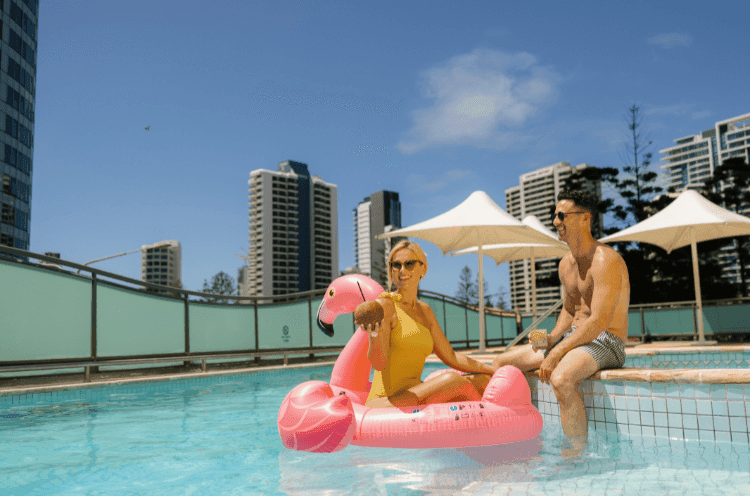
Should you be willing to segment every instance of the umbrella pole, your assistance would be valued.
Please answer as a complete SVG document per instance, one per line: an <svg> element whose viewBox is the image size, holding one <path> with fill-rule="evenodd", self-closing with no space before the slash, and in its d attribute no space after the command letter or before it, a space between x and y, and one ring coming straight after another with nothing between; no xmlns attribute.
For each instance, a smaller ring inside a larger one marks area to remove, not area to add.
<svg viewBox="0 0 750 496"><path fill-rule="evenodd" d="M533 246L530 250L531 276L532 305L532 321L536 321L537 309L536 281L535 268L535 264L534 249ZM536 326L533 327L536 328Z"/></svg>
<svg viewBox="0 0 750 496"><path fill-rule="evenodd" d="M479 295L479 323L480 335L479 352L485 352L485 338L484 305L483 276L483 258L481 241L478 244L478 253L479 259L478 263L479 275L478 279L479 285L478 291Z"/></svg>
<svg viewBox="0 0 750 496"><path fill-rule="evenodd" d="M696 242L695 237L694 229L691 225L690 229L691 243L691 249L694 281L696 301L698 326L699 334L699 342L704 343L705 341L701 293L699 277L699 267Z"/></svg>

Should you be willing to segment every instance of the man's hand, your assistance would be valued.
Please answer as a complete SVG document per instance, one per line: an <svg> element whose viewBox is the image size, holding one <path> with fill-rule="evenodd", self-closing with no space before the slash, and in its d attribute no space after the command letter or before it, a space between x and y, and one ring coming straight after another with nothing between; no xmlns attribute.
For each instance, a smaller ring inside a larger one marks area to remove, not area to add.
<svg viewBox="0 0 750 496"><path fill-rule="evenodd" d="M547 336L546 346L535 346L530 336L529 341L532 346L532 350L535 352L541 350L547 350L553 348L560 340L559 338L555 339L550 333Z"/></svg>
<svg viewBox="0 0 750 496"><path fill-rule="evenodd" d="M547 356L542 363L539 370L539 378L543 383L550 384L550 378L552 373L559 363L562 357L557 350L552 350Z"/></svg>

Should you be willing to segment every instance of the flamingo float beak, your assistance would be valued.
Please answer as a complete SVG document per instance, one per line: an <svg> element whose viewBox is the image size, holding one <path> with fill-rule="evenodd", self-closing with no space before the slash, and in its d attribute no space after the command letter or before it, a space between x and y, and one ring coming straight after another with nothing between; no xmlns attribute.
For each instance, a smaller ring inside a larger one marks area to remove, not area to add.
<svg viewBox="0 0 750 496"><path fill-rule="evenodd" d="M333 337L334 331L333 320L335 319L336 315L329 311L326 306L326 299L324 299L319 306L317 313L316 321L318 326L323 333L330 337ZM331 322L327 322L328 319Z"/></svg>

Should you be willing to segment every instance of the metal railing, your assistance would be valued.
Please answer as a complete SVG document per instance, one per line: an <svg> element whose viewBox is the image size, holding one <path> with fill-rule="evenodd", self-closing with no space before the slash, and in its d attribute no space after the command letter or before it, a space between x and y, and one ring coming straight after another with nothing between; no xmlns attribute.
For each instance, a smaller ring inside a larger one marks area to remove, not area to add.
<svg viewBox="0 0 750 496"><path fill-rule="evenodd" d="M526 336L533 330L534 330L539 323L545 319L554 311L563 304L564 299L560 299L560 300L549 308L542 316L538 318L529 326L521 333L510 343L506 346L507 347L503 350L507 352L510 348L521 340Z"/></svg>
<svg viewBox="0 0 750 496"><path fill-rule="evenodd" d="M170 287L125 277L95 268L27 251L0 245L0 252L14 257L17 264L51 273L61 273L90 285L90 348L91 354L69 353L67 358L29 358L0 360L0 372L19 372L35 370L82 368L95 371L97 366L124 365L181 361L186 364L200 360L205 365L205 360L226 360L246 357L258 361L264 357L298 355L307 355L339 353L345 345L335 346L316 346L314 336L315 317L313 301L323 298L325 289L285 295L257 296L219 295ZM127 355L121 351L100 356L97 298L101 287L115 288L168 301L181 303L184 323L176 324L183 335L178 353L139 353ZM226 347L224 351L205 349L191 350L191 309L210 308L251 308L254 315L247 318L247 329L241 328L242 332L252 333L251 346L244 349ZM697 339L695 301L634 305L630 307L630 336L642 340L667 337L684 337ZM456 298L426 290L420 290L420 298L432 300L436 315L450 341L456 348L476 346L479 342L474 322L478 308ZM744 325L750 322L750 297L704 301L704 319L708 319L707 335L748 332ZM296 302L303 304L291 309L297 313L297 346L270 346L259 323L259 312ZM558 302L521 332L518 313L486 307L485 319L500 317L500 334L495 331L485 338L485 346L504 345L506 350L520 341L543 320L553 314L562 302ZM14 263L7 256L0 258L5 265ZM28 262L28 258L40 260L39 264ZM0 326L0 342L4 341L3 330ZM84 296L85 300L77 299L89 305L89 296ZM228 300L232 303L218 303L214 300ZM4 312L12 311L13 307L5 307ZM6 319L0 314L0 324ZM351 331L356 330L352 320Z"/></svg>
<svg viewBox="0 0 750 496"><path fill-rule="evenodd" d="M186 290L133 279L92 267L11 247L0 245L0 253L12 255L15 261L23 265L59 273L64 272L67 276L91 282L91 321L90 336L91 354L87 357L56 359L0 361L0 372L5 372L86 367L87 375L90 368L99 366L183 361L187 364L194 360L223 359L245 357L257 359L268 356L284 356L286 364L289 355L307 354L311 359L316 354L339 353L344 347L313 346L313 334L314 310L311 303L314 298L322 298L326 289L284 295L256 296L222 295ZM151 296L184 303L184 353L107 357L100 357L98 352L97 319L97 293L100 285L113 287ZM239 304L251 305L255 311L254 334L255 348L251 349L200 353L191 352L189 309L193 305L234 306ZM309 346L301 348L280 348L260 349L258 318L258 308L301 301L308 301ZM231 300L235 303L217 303L210 300ZM28 263L27 258L40 260L40 264ZM81 275L81 270L90 273ZM73 269L69 271L62 267Z"/></svg>
<svg viewBox="0 0 750 496"><path fill-rule="evenodd" d="M12 260L23 266L66 276L90 284L90 328L89 332L90 356L74 354L64 358L54 358L18 359L8 358L0 359L0 372L21 372L25 371L78 368L84 367L87 374L101 366L124 365L183 361L186 365L193 361L211 359L217 360L246 357L258 359L269 356L283 356L296 355L307 355L312 359L317 354L339 353L345 346L314 346L313 338L316 316L313 300L321 300L325 293L324 289L284 295L258 296L221 295L176 288L130 278L92 267L15 248L0 245L0 252L17 258L0 257L4 265L13 264ZM180 346L184 351L177 353L125 354L111 352L102 357L100 353L99 306L97 300L103 286L183 304L184 336ZM254 335L254 347L247 349L232 349L228 351L191 351L191 309L203 307L234 308L252 308L254 319L251 331ZM309 334L307 346L283 347L276 346L261 348L263 341L263 330L259 324L259 313L270 308L295 302L306 303L306 318L299 314L297 321L304 326ZM470 339L469 313L478 311L476 307L452 297L429 291L421 291L419 295L442 301L444 331L448 334L446 306L464 315L459 329L453 320L450 329L452 335L464 335L451 341L454 346L470 346L476 339ZM485 316L504 316L513 318L512 335L517 334L515 313L488 308ZM505 342L511 338L502 336L493 340ZM36 259L41 263L32 263L26 259ZM222 300L230 302L220 303L210 300ZM352 321L352 333L356 329ZM85 305L89 305L87 296Z"/></svg>

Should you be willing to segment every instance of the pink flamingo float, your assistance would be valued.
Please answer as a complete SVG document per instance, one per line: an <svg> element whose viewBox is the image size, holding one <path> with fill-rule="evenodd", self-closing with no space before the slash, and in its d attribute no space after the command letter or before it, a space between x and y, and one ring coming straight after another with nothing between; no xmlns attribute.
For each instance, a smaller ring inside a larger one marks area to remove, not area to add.
<svg viewBox="0 0 750 496"><path fill-rule="evenodd" d="M329 382L307 381L293 388L282 402L278 417L279 434L285 447L300 451L327 453L341 450L350 444L373 447L412 448L458 448L497 445L529 440L539 435L543 426L541 415L531 402L530 390L522 371L506 365L495 372L480 401L468 401L395 408L370 408L364 405L369 392L371 366L367 358L368 340L366 332L358 328L336 361ZM333 322L338 315L352 313L359 303L375 299L385 290L373 280L363 275L347 275L334 280L327 290L318 310L318 326L329 336L333 336ZM428 378L451 370L445 369L432 373Z"/></svg>

